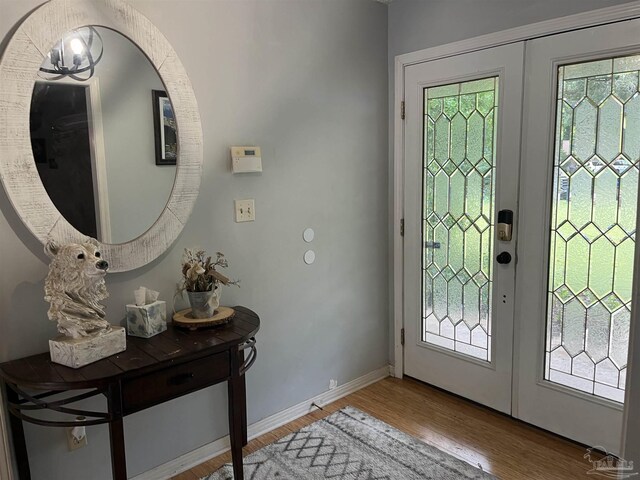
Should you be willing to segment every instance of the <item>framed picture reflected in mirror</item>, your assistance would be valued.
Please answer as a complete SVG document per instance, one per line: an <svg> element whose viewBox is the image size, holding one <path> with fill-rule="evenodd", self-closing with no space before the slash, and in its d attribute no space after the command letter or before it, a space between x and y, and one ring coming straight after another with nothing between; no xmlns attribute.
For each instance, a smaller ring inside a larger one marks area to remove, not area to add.
<svg viewBox="0 0 640 480"><path fill-rule="evenodd" d="M156 160L156 165L176 165L177 151L177 139L176 122L171 103L165 91L157 90L152 90L153 108L154 125Z"/></svg>

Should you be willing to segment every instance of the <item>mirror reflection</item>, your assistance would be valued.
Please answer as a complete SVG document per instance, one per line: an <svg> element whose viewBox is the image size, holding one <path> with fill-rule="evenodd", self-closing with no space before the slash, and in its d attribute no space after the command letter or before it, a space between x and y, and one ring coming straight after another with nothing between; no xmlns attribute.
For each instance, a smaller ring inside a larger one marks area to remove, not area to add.
<svg viewBox="0 0 640 480"><path fill-rule="evenodd" d="M176 169L177 144L175 118L161 80L153 66L140 49L126 37L110 29L90 26L68 32L53 48L42 64L32 97L30 117L31 139L34 157L40 177L48 194L59 211L76 229L105 243L124 243L135 239L151 227L161 214L172 190Z"/></svg>

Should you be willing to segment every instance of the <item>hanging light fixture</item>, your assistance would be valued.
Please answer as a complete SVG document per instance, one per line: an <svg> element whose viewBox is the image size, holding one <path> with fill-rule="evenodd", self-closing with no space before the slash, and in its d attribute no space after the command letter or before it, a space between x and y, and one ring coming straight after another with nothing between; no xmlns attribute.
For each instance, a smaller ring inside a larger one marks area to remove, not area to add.
<svg viewBox="0 0 640 480"><path fill-rule="evenodd" d="M39 76L48 80L56 80L67 77L79 81L86 81L94 75L95 67L101 59L103 54L103 41L96 29L92 26L86 26L74 30L65 35L49 52L40 68Z"/></svg>

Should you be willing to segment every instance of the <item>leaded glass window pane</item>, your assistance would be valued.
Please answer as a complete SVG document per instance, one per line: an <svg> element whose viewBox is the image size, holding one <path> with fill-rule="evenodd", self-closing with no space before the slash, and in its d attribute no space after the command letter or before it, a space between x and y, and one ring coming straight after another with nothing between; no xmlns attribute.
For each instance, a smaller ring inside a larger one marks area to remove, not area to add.
<svg viewBox="0 0 640 480"><path fill-rule="evenodd" d="M628 350L632 277L636 228L636 216L640 151L640 102L639 84L640 55L563 66L559 68L549 275L545 379L595 395L623 402Z"/></svg>
<svg viewBox="0 0 640 480"><path fill-rule="evenodd" d="M434 87L424 89L423 218L423 253L422 264L423 294L422 341L486 361L491 361L491 309L495 174L495 143L498 100L498 76Z"/></svg>

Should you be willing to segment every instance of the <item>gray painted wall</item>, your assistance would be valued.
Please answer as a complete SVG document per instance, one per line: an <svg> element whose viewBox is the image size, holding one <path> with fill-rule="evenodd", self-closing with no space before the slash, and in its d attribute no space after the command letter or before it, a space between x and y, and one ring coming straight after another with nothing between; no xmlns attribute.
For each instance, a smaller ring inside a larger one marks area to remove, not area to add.
<svg viewBox="0 0 640 480"><path fill-rule="evenodd" d="M201 113L204 135L204 173L200 196L186 228L169 251L149 265L133 272L108 275L108 315L113 322L122 321L124 306L139 285L151 286L170 301L179 273L182 248L197 245L227 254L231 276L242 279L242 288L223 291L222 304L248 306L260 314L263 327L258 336L259 360L247 375L250 424L327 390L330 377L342 384L388 363L387 160L387 8L370 0L271 0L165 1L135 0L132 4L151 19L173 45L191 78ZM47 304L42 300L47 264L41 246L29 233L13 211L4 191L0 193L0 361L45 351L56 327L46 319ZM128 417L125 421L129 474L136 475L226 434L226 388L217 386ZM32 426L26 429L35 480L110 479L107 428L88 428L89 447L68 454L63 431ZM231 175L228 146L254 144L262 147L264 172L260 175ZM10 33L20 19L39 4L41 0L0 0L0 40ZM254 223L234 224L233 199L255 197L257 218ZM301 234L308 225L315 229L316 264L307 267L301 259L307 247Z"/></svg>
<svg viewBox="0 0 640 480"><path fill-rule="evenodd" d="M393 159L393 149L394 121L393 117L394 73L394 64L395 56L527 24L628 2L627 0L429 0L394 0L389 6L388 14L389 36L389 64L390 158ZM632 401L629 406L628 431L625 456L630 460L635 460L636 465L640 465L640 401ZM627 384L633 393L640 388L640 368L635 366L635 375ZM640 336L636 335L634 365L640 361ZM390 324L390 358L393 359L393 325ZM390 192L393 192L393 178L392 161L390 164Z"/></svg>

